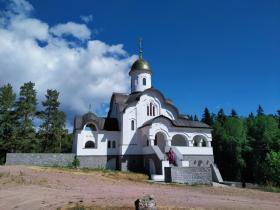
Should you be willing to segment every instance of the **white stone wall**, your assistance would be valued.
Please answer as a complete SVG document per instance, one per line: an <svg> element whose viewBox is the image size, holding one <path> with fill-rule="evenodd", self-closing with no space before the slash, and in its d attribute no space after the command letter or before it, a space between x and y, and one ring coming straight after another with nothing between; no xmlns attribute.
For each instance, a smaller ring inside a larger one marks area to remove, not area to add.
<svg viewBox="0 0 280 210"><path fill-rule="evenodd" d="M82 130L80 131L76 131L75 136L74 143L75 141L74 146L76 144L74 153L75 152L77 156L97 155L101 156L108 155L117 155L118 153L119 148L120 144L119 145L120 137L120 132L118 131L90 131ZM96 146L95 148L85 148L85 145L87 141L91 141L95 142ZM115 141L116 143L116 147L112 149L112 142ZM111 141L111 148L108 148L108 141Z"/></svg>

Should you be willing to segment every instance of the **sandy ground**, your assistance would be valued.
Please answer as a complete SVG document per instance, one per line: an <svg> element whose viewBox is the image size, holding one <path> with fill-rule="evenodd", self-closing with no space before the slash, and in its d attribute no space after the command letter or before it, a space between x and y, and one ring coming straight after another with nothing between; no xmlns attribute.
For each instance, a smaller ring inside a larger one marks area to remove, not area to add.
<svg viewBox="0 0 280 210"><path fill-rule="evenodd" d="M65 207L80 203L86 206L104 207L106 208L133 209L135 200L143 195L150 194L154 195L158 206L162 208L171 209L175 207L185 209L195 208L202 209L280 209L280 194L247 189L229 188L221 188L205 186L170 185L166 184L154 184L138 181L129 181L122 178L110 177L105 176L100 172L92 172L88 173L78 172L72 172L61 170L35 167L17 166L0 166L0 210L19 209L26 209L30 210L45 209L56 209L59 207Z"/></svg>

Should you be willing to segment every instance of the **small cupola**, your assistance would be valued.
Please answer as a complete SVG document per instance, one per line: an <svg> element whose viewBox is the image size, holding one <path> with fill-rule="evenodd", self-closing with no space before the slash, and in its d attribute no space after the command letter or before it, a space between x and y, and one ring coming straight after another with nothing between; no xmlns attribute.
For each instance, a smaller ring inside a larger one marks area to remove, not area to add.
<svg viewBox="0 0 280 210"><path fill-rule="evenodd" d="M148 62L143 59L142 43L142 39L140 39L139 42L139 57L133 64L129 73L129 75L131 78L131 92L140 92L145 90L149 88L151 88L151 79L152 71L150 66Z"/></svg>

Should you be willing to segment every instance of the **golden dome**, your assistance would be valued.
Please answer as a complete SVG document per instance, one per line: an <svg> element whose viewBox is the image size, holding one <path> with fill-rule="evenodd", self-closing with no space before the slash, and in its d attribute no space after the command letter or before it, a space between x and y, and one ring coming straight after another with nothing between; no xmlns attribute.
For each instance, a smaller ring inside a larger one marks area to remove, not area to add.
<svg viewBox="0 0 280 210"><path fill-rule="evenodd" d="M134 62L131 68L131 70L144 70L151 71L151 69L148 62L144 60L141 58L140 58Z"/></svg>

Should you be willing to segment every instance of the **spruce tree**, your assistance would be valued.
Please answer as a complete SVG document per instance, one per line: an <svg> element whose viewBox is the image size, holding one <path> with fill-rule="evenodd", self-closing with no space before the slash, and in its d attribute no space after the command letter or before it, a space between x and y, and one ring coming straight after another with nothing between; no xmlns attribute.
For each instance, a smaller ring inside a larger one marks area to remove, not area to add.
<svg viewBox="0 0 280 210"><path fill-rule="evenodd" d="M257 111L257 116L261 116L264 115L264 111L261 105L259 105Z"/></svg>
<svg viewBox="0 0 280 210"><path fill-rule="evenodd" d="M224 122L225 124L226 116L223 109L220 109L217 114L217 121L221 123L223 126Z"/></svg>
<svg viewBox="0 0 280 210"><path fill-rule="evenodd" d="M36 116L36 104L37 106L36 92L34 88L35 84L31 82L27 82L29 83L24 83L20 88L20 95L19 99L16 103L16 110L15 110L18 122L18 131L17 146L18 144L17 152L37 152L38 148L38 140L36 139L36 135L35 128L33 124L33 121Z"/></svg>
<svg viewBox="0 0 280 210"><path fill-rule="evenodd" d="M199 121L197 115L195 113L194 117L194 121Z"/></svg>
<svg viewBox="0 0 280 210"><path fill-rule="evenodd" d="M278 116L277 114L278 123L278 127L280 130L280 110L278 110L277 112Z"/></svg>
<svg viewBox="0 0 280 210"><path fill-rule="evenodd" d="M211 126L213 125L213 120L211 115L207 107L206 109L205 107L204 112L204 113L202 117L201 121Z"/></svg>
<svg viewBox="0 0 280 210"><path fill-rule="evenodd" d="M12 85L8 84L3 86L0 89L0 163L3 163L7 152L13 152L16 148L15 139L16 141L16 123L14 111L14 105L16 97L16 95L13 91Z"/></svg>
<svg viewBox="0 0 280 210"><path fill-rule="evenodd" d="M235 117L238 118L238 114L237 113L233 108L231 112L231 117Z"/></svg>
<svg viewBox="0 0 280 210"><path fill-rule="evenodd" d="M65 116L64 112L60 111L59 108L60 102L58 101L59 93L58 91L49 89L48 91L47 89L47 94L45 95L46 99L46 100L42 102L43 108L44 106L44 110L41 114L41 118L43 121L42 125L40 127L39 135L41 140L42 150L44 152L60 152L62 151L62 147L63 141L67 140L67 133L65 129Z"/></svg>

